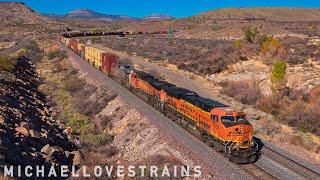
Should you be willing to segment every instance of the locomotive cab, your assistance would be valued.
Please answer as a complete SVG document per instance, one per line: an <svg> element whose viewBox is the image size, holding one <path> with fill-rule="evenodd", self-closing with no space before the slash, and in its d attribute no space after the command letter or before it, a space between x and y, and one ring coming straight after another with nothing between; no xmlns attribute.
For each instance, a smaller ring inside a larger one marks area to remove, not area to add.
<svg viewBox="0 0 320 180"><path fill-rule="evenodd" d="M246 114L242 112L238 112L234 110L227 108L216 108L211 111L211 117L215 120L219 127L219 134L220 140L224 143L225 153L230 156L230 160L234 161L238 163L245 163L254 161L256 152L254 147L253 132L253 128L246 118Z"/></svg>

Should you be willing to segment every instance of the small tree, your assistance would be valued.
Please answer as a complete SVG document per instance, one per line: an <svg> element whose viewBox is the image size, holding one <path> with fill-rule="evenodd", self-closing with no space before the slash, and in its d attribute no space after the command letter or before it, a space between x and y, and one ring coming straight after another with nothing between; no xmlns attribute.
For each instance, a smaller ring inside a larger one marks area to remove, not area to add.
<svg viewBox="0 0 320 180"><path fill-rule="evenodd" d="M244 29L245 39L251 43L253 43L258 34L258 32L257 28L247 27L245 28Z"/></svg>
<svg viewBox="0 0 320 180"><path fill-rule="evenodd" d="M15 61L12 59L6 56L0 56L0 72L3 71L11 72L13 69L15 65Z"/></svg>
<svg viewBox="0 0 320 180"><path fill-rule="evenodd" d="M282 60L278 60L274 62L272 70L272 75L271 80L272 84L271 89L274 91L280 91L284 89L286 84L286 71L287 67L286 63Z"/></svg>

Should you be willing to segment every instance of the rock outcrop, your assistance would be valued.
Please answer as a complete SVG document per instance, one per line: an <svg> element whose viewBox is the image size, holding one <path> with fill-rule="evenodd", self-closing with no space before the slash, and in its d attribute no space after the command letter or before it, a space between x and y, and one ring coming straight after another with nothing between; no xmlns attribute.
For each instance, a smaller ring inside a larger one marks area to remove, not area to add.
<svg viewBox="0 0 320 180"><path fill-rule="evenodd" d="M34 66L28 58L23 56L17 59L17 64L12 73L4 73L0 74L0 145L1 148L0 155L1 164L18 166L17 165L25 166L29 165L33 166L38 165L49 167L44 169L49 171L51 166L53 166L58 169L63 165L71 166L72 164L78 165L81 157L78 146L73 143L75 141L74 137L66 134L64 124L56 120L55 115L55 110L49 106L45 99L45 96L37 90L40 78L36 72Z"/></svg>

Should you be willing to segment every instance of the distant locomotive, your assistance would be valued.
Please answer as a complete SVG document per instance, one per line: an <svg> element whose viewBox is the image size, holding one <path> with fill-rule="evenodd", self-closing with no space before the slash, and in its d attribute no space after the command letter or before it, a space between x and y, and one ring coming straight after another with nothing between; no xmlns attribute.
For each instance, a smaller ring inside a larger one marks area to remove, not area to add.
<svg viewBox="0 0 320 180"><path fill-rule="evenodd" d="M210 99L202 97L196 93L187 89L181 88L168 82L159 80L152 75L140 70L135 69L125 64L115 55L111 54L92 46L79 43L73 38L77 35L62 35L59 40L72 50L80 55L91 64L127 88L142 99L171 119L198 136L209 145L214 147L217 150L224 153L232 161L238 163L249 163L255 161L257 157L257 146L254 142L253 137L253 127L246 119L245 113L233 110L231 107Z"/></svg>

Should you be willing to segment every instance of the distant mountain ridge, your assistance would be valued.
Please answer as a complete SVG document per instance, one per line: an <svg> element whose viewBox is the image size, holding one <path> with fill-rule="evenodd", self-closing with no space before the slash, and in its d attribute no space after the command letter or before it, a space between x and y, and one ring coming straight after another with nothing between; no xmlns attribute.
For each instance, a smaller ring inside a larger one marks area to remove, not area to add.
<svg viewBox="0 0 320 180"><path fill-rule="evenodd" d="M43 14L46 16L50 18L57 19L93 19L109 21L118 20L133 20L137 18L123 15L110 15L96 12L92 10L86 9L77 9L72 11L71 11L66 14L61 15L53 14Z"/></svg>
<svg viewBox="0 0 320 180"><path fill-rule="evenodd" d="M145 16L143 19L150 20L165 20L176 19L172 16L171 16L163 14L153 14L149 16Z"/></svg>
<svg viewBox="0 0 320 180"><path fill-rule="evenodd" d="M71 11L66 14L61 15L55 14L42 14L45 15L47 17L54 19L82 19L101 20L107 21L124 20L161 20L174 19L172 16L159 14L153 14L149 16L147 16L143 18L138 18L130 16L122 15L113 15L100 13L89 9L77 9L72 11Z"/></svg>

